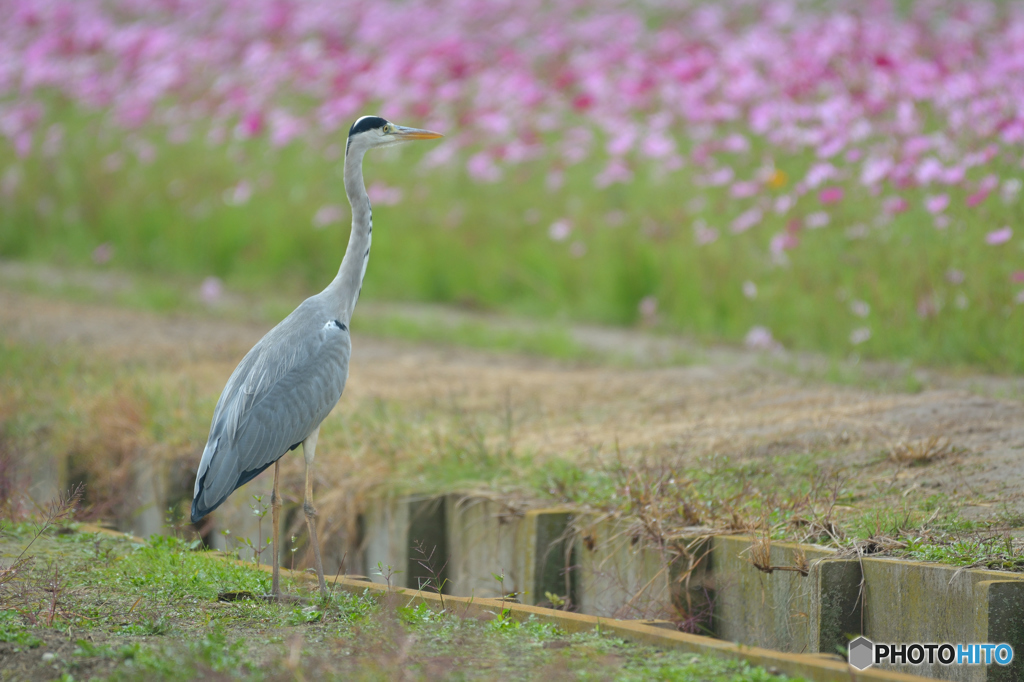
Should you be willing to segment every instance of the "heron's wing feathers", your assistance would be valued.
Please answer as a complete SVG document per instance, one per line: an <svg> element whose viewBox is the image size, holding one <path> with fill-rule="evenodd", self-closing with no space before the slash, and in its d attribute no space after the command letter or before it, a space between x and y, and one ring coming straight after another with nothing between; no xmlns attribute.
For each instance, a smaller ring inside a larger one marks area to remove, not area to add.
<svg viewBox="0 0 1024 682"><path fill-rule="evenodd" d="M258 474L307 437L324 419L340 398L347 378L350 343L347 327L330 319L316 307L303 304L262 339L242 360L229 379L215 409L209 439L199 467L192 513L200 518L216 507L234 490Z"/></svg>

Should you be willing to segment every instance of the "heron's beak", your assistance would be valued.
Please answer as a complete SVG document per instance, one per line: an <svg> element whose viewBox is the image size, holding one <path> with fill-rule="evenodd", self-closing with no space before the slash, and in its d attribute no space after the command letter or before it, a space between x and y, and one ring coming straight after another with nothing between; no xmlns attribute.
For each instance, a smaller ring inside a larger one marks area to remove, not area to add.
<svg viewBox="0 0 1024 682"><path fill-rule="evenodd" d="M433 139L443 137L443 135L439 133L427 130L413 128L396 125L394 130L391 134L399 140L422 140Z"/></svg>

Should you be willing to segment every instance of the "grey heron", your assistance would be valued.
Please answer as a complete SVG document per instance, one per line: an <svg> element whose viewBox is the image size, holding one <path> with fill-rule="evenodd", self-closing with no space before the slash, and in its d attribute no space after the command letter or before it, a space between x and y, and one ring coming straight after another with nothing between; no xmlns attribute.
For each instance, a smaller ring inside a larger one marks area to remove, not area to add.
<svg viewBox="0 0 1024 682"><path fill-rule="evenodd" d="M351 348L349 323L360 293L368 261L372 234L372 210L362 176L362 160L367 151L405 141L440 138L440 133L399 126L377 116L363 116L352 125L348 135L344 166L344 185L352 210L352 226L349 241L336 278L321 292L307 299L267 334L244 357L229 378L214 411L209 436L197 472L190 516L194 524L218 507L233 492L273 464L275 468L271 504L273 529L272 540L273 564L272 597L280 598L279 561L279 511L282 505L279 490L280 458L302 445L305 463L304 509L321 595L327 593L317 536L312 491L311 471L321 424L339 400L347 381Z"/></svg>

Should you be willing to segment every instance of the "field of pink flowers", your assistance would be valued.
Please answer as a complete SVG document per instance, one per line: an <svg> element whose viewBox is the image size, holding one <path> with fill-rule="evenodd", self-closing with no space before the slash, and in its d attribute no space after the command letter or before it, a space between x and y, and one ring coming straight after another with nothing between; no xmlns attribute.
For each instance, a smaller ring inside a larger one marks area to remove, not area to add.
<svg viewBox="0 0 1024 682"><path fill-rule="evenodd" d="M624 324L640 322L763 348L788 347L1024 372L1024 242L1020 223L1024 132L1024 4L997 2L770 1L668 2L497 0L233 0L0 0L0 255L194 276L210 299L227 286L318 288L332 276L344 245L348 215L339 176L346 129L355 117L369 112L447 133L443 142L368 160L367 175L379 225L365 293L371 297L434 300Z"/></svg>

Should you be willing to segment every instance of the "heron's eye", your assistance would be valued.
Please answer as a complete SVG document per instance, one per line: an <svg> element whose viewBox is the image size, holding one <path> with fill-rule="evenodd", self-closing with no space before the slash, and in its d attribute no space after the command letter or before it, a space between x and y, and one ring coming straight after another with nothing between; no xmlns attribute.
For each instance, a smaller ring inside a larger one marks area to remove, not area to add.
<svg viewBox="0 0 1024 682"><path fill-rule="evenodd" d="M390 124L386 124L382 129L385 134L392 132L392 127Z"/></svg>

